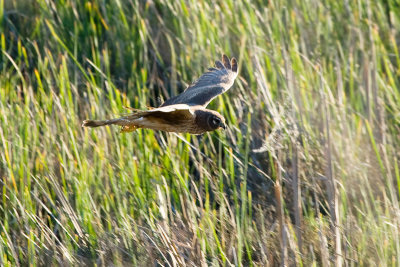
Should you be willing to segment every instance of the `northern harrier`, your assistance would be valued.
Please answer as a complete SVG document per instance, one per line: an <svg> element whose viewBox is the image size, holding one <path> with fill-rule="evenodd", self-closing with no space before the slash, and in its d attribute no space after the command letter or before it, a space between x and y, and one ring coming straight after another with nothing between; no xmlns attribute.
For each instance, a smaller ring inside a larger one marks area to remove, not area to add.
<svg viewBox="0 0 400 267"><path fill-rule="evenodd" d="M119 118L107 120L84 120L82 126L88 127L96 127L113 124L122 126L121 132L128 132L136 130L138 128L146 128L171 132L200 134L221 128L226 129L225 118L220 114L213 110L206 109L206 107L214 98L228 90L233 84L238 72L237 63L235 58L230 59L224 54L221 61L215 61L215 68L211 68L192 84L182 93L165 101L160 107L144 111L139 111Z"/></svg>

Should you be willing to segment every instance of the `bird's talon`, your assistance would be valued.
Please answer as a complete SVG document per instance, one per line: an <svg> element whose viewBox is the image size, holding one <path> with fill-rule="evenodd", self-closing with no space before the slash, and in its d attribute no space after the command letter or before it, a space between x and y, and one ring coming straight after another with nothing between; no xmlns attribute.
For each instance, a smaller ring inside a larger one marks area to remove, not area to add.
<svg viewBox="0 0 400 267"><path fill-rule="evenodd" d="M121 131L119 132L123 133L128 132L132 132L136 130L137 128L137 127L133 125L129 125L127 126L123 126L121 127Z"/></svg>

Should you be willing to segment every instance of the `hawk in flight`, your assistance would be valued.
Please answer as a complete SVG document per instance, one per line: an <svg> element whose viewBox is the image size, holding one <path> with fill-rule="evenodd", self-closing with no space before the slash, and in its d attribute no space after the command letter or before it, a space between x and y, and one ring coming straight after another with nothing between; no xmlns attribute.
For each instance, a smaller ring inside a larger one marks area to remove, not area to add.
<svg viewBox="0 0 400 267"><path fill-rule="evenodd" d="M233 84L238 72L237 62L235 58L230 59L223 54L222 61L215 61L215 68L211 68L192 84L182 93L165 101L160 107L143 111L138 111L119 118L107 120L84 120L82 126L87 127L96 127L113 124L122 126L121 132L130 132L140 128L146 128L171 132L196 134L200 134L221 128L226 129L225 118L220 114L213 110L206 109L206 107L214 98L228 90Z"/></svg>

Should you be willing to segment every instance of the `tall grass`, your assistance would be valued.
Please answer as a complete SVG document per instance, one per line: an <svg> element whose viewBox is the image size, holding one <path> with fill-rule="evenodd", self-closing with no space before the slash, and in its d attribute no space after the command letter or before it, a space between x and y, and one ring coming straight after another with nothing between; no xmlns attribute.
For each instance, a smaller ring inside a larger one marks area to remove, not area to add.
<svg viewBox="0 0 400 267"><path fill-rule="evenodd" d="M277 1L150 1L0 0L0 215L0 266L50 265L185 266L329 266L396 265L400 263L399 208L400 184L399 160L400 90L400 6L396 0L376 1L299 1L295 0ZM125 112L124 106L144 109L180 92L223 54L238 57L240 73L232 89L209 105L226 117L230 129L197 136L165 133L143 130L121 135L117 128L81 129L81 120L89 118L109 118Z"/></svg>

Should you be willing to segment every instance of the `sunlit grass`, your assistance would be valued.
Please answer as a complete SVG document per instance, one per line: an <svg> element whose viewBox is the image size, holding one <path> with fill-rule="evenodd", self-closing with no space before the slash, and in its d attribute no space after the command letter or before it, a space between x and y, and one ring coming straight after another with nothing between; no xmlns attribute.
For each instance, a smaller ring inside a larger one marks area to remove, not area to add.
<svg viewBox="0 0 400 267"><path fill-rule="evenodd" d="M280 264L310 266L345 263L349 266L394 265L400 261L399 215L400 177L399 164L400 86L400 8L396 1L268 1L165 1L0 1L0 175L1 181L0 266L51 264L141 266L160 264L165 266L275 266ZM108 118L126 112L125 106L144 109L180 92L224 53L238 58L240 73L232 89L209 105L226 117L229 129L197 136L140 130L127 134L120 134L117 128L86 129L81 127L82 120L89 118Z"/></svg>

